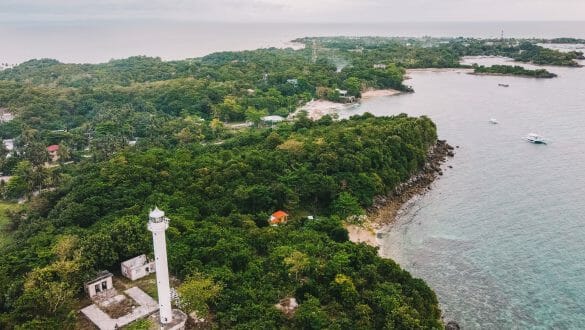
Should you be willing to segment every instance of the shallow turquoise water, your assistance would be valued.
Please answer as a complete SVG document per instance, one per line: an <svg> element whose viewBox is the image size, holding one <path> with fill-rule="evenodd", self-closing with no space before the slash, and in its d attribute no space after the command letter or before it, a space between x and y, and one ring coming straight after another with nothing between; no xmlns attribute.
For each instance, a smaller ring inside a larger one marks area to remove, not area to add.
<svg viewBox="0 0 585 330"><path fill-rule="evenodd" d="M447 139L450 144L460 146L455 157L444 165L445 175L433 184L432 190L417 199L387 232L379 234L383 243L382 254L393 258L413 274L426 280L437 293L447 319L457 320L466 329L552 328L557 329L584 329L585 323L585 69L548 68L559 75L558 79L542 80L521 78L476 76L453 72L419 72L411 74L414 94L368 100L359 108L343 112L341 116L367 111L377 115L404 113L412 115L427 115L437 123L440 138ZM550 139L551 143L545 146L527 143L520 138L532 131ZM489 118L498 118L500 125L488 124ZM509 83L509 88L498 87L498 83Z"/></svg>

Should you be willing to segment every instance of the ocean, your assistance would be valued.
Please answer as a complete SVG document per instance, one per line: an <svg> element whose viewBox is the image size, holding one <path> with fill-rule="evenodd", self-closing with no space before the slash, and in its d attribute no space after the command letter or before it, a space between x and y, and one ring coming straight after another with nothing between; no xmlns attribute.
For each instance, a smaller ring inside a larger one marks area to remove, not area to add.
<svg viewBox="0 0 585 330"><path fill-rule="evenodd" d="M294 46L288 41L305 36L411 36L415 37L434 36L500 37L502 30L505 37L536 37L549 38L570 36L585 38L585 22L459 22L359 24L353 23L326 24L306 23L203 23L160 21L153 20L145 21L128 21L39 22L0 23L0 34L3 46L0 51L0 63L17 64L33 58L52 58L69 63L96 63L138 55L158 56L165 60L173 60L198 57L217 51L230 51L272 47L285 47Z"/></svg>
<svg viewBox="0 0 585 330"><path fill-rule="evenodd" d="M436 291L447 320L456 320L465 329L585 329L585 227L585 145L585 68L545 67L560 76L554 79L540 79L493 76L474 76L458 71L409 73L415 93L367 100L361 106L341 113L341 118L366 111L380 116L404 113L415 116L427 115L437 124L439 137L458 147L455 156L444 164L444 175L433 184L431 190L408 203L395 223L379 233L382 255L393 259L415 276L422 278ZM520 139L532 131L549 139L549 145L534 145ZM495 57L466 61L486 64L508 62ZM489 123L490 118L497 118L499 125ZM498 86L499 83L510 84L508 88Z"/></svg>

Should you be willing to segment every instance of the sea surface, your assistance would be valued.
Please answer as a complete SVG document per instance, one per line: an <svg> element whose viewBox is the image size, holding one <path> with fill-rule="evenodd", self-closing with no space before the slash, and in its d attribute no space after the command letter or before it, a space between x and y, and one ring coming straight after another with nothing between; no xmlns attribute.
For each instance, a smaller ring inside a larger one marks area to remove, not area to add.
<svg viewBox="0 0 585 330"><path fill-rule="evenodd" d="M458 71L409 73L415 93L367 100L361 106L342 112L341 117L364 112L382 115L405 113L416 116L427 115L437 124L439 137L458 147L454 158L443 165L445 174L432 185L432 190L410 202L395 223L378 234L382 243L381 254L394 259L415 276L423 278L436 291L447 320L456 320L466 329L585 329L585 68L546 67L560 76L555 79L540 79L493 76L475 76ZM535 145L520 139L532 131L549 139L549 145ZM497 58L466 59L483 64L502 63L514 64L508 60ZM500 124L489 124L489 118L496 118ZM510 84L509 88L499 87L499 83Z"/></svg>
<svg viewBox="0 0 585 330"><path fill-rule="evenodd" d="M126 21L39 22L0 22L0 33L2 44L0 51L0 63L17 64L33 58L53 58L63 62L74 63L97 63L137 55L158 56L165 60L173 60L198 57L217 51L230 51L271 47L294 47L290 40L306 36L407 36L418 37L425 36L444 37L455 36L478 37L500 37L503 30L505 37L534 37L549 38L570 36L574 37L585 38L585 22L474 22L396 23L362 24L350 23L331 24L299 23L295 24L285 23L201 23L154 20L144 21L136 20Z"/></svg>

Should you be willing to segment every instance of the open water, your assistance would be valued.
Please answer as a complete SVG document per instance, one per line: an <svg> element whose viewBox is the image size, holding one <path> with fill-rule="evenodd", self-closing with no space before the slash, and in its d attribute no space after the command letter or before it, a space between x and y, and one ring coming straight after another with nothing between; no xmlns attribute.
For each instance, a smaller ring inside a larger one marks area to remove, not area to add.
<svg viewBox="0 0 585 330"><path fill-rule="evenodd" d="M113 58L123 58L136 55L158 56L166 60L173 60L198 57L217 51L229 51L273 47L285 47L294 46L288 41L305 36L402 36L415 37L428 36L443 37L456 36L479 37L499 37L503 29L505 37L534 37L549 38L570 36L574 37L585 38L585 22L484 22L386 23L371 24L341 23L335 24L299 23L206 23L153 20L126 20L122 21L22 22L0 22L0 34L2 42L0 49L0 63L16 64L34 58L53 58L63 62L84 63L105 62Z"/></svg>
<svg viewBox="0 0 585 330"><path fill-rule="evenodd" d="M424 279L437 293L447 320L456 320L466 329L585 329L585 68L547 67L560 76L555 79L541 79L468 75L463 72L416 72L410 74L415 93L367 100L360 107L341 113L342 117L366 111L378 115L405 113L412 115L427 115L437 124L439 137L458 147L455 157L444 164L445 174L432 185L432 190L410 203L396 223L378 235L382 243L381 254L392 258L416 276ZM520 139L531 131L550 139L549 145L534 145ZM488 58L473 61L484 63L505 62L501 59ZM495 118L501 123L494 125L489 123L489 118ZM510 84L509 88L499 87L499 83Z"/></svg>

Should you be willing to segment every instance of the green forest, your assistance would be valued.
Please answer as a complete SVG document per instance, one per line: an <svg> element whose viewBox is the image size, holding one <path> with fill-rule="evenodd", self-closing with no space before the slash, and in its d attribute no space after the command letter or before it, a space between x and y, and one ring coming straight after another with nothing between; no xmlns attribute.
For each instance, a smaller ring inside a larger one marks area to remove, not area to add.
<svg viewBox="0 0 585 330"><path fill-rule="evenodd" d="M552 73L545 69L540 69L534 70L526 69L521 66L498 65L486 66L480 65L482 66L473 66L475 74L502 75L520 76L524 77L539 78L553 78L558 76L556 74Z"/></svg>
<svg viewBox="0 0 585 330"><path fill-rule="evenodd" d="M500 55L531 63L574 66L583 54L558 52L538 46L535 41L419 38L338 38L304 38L305 49L263 49L252 51L214 53L204 57L175 61L139 56L97 64L68 64L49 59L37 59L0 71L0 108L13 114L15 119L0 123L0 139L13 141L13 151L0 144L0 172L11 180L1 183L0 226L0 329L79 329L79 313L84 283L102 269L118 272L120 261L151 251L151 237L146 228L148 211L156 205L166 211L171 220L167 235L170 272L185 284L180 289L187 297L199 292L189 309L207 317L214 328L265 329L443 329L437 297L422 280L414 278L391 260L380 258L375 247L350 242L343 223L349 216L365 214L376 196L386 195L423 168L429 150L437 141L437 130L430 118L401 115L377 118L369 114L340 120L327 116L313 122L302 111L275 126L261 120L266 114L287 117L312 98L343 102L343 94L359 98L365 89L394 89L411 92L405 81L406 68L457 68L463 55ZM293 315L286 315L274 307L281 299L295 297L301 305ZM268 225L269 214L280 209L290 214L289 222L276 228ZM48 145L59 146L53 156L47 152Z"/></svg>
<svg viewBox="0 0 585 330"><path fill-rule="evenodd" d="M373 247L350 243L340 220L346 215L362 213L376 195L385 194L424 164L426 149L436 141L436 130L430 119L401 116L380 119L367 115L337 122L327 118L315 122L304 120L277 129L243 133L218 145L191 144L172 149L158 148L121 152L106 161L65 169L71 179L57 189L33 198L28 205L26 217L21 213L10 213L14 238L3 251L5 256L0 262L2 326L10 329L19 323L25 329L74 324L74 297L80 293L84 281L97 269L116 269L119 262L149 250L151 238L145 227L148 207L156 205L166 210L171 218L171 227L168 231L170 272L181 278L203 274L222 286L221 293L208 304L220 328L293 328L319 329L326 325L335 328L440 328L440 314L434 293L420 280L414 279L391 260L381 259ZM301 307L290 320L272 306L279 300L291 296L298 297ZM267 220L271 211L285 208L293 218L286 226L270 227ZM318 214L315 220L305 219L308 214ZM56 294L65 298L57 302L52 299Z"/></svg>

